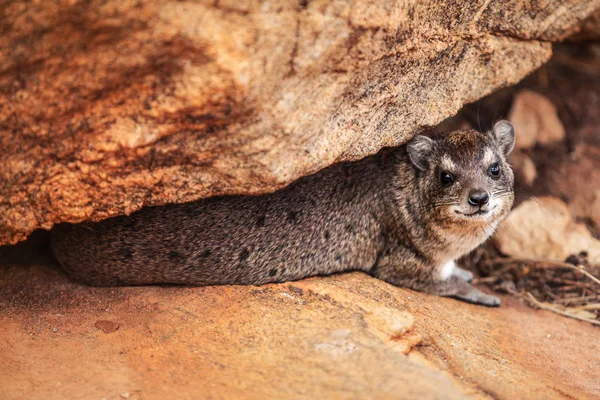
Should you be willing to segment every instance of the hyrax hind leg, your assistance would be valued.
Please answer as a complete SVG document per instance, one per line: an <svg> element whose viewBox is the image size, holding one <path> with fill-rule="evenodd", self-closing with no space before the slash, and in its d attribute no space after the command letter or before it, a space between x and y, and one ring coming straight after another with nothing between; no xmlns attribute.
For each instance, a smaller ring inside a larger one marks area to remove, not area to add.
<svg viewBox="0 0 600 400"><path fill-rule="evenodd" d="M373 271L374 276L387 282L401 287L405 287L439 296L451 297L475 304L478 304L491 307L496 307L500 305L500 301L497 297L486 294L467 282L473 279L472 273L463 269L459 268L452 261L451 265L445 265L441 270L434 270L432 271L414 263L416 265L397 267L379 265Z"/></svg>

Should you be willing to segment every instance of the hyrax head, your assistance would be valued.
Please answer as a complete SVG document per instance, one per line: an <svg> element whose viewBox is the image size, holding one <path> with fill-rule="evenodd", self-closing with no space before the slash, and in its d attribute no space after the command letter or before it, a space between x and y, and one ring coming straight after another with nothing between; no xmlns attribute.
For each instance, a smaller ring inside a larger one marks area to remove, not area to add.
<svg viewBox="0 0 600 400"><path fill-rule="evenodd" d="M512 207L514 197L513 186L514 178L513 173L506 159L514 147L515 135L513 126L507 121L498 121L490 132L484 133L473 130L452 132L432 138L418 135L408 144L407 149L410 159L417 171L417 186L427 208L432 212L432 216L445 221L478 224L489 224L498 221L506 216Z"/></svg>

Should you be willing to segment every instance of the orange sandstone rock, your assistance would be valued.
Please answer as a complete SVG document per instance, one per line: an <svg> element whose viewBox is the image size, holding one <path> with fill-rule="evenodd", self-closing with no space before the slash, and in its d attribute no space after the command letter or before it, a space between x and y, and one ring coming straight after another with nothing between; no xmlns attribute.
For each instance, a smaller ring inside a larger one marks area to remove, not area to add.
<svg viewBox="0 0 600 400"><path fill-rule="evenodd" d="M530 0L511 0L507 2L421 1L388 2L371 0L349 1L207 1L189 2L134 0L65 1L61 2L10 1L2 6L4 27L0 42L0 243L14 243L38 228L48 229L60 221L75 222L131 213L143 206L186 201L215 195L267 193L338 161L362 158L385 146L402 144L422 128L429 127L456 113L463 104L474 101L497 88L515 83L551 57L551 42L565 38L600 5L598 1L546 1L543 7Z"/></svg>

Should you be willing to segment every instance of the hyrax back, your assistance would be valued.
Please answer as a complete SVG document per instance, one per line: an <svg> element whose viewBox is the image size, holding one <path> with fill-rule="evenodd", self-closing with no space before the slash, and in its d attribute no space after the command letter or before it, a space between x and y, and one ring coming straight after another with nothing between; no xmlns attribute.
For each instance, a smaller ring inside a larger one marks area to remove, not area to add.
<svg viewBox="0 0 600 400"><path fill-rule="evenodd" d="M382 190L380 176L391 173L392 167L368 159L361 162L337 165L317 175L309 176L278 192L263 196L234 196L213 198L187 203L145 208L131 215L112 218L97 223L61 224L53 230L52 240L55 256L67 271L78 280L96 285L134 285L168 283L199 285L218 284L256 284L294 280L317 274L327 274L355 269L367 270L373 266L382 243L380 220L384 211L382 202L371 197Z"/></svg>
<svg viewBox="0 0 600 400"><path fill-rule="evenodd" d="M513 201L513 177L505 158L514 144L514 131L508 122L500 121L489 134L470 131L450 133L433 139L419 135L406 146L382 151L376 155L357 162L337 164L314 175L303 178L278 192L261 196L238 196L218 197L187 203L145 208L129 216L116 217L95 223L61 224L52 231L53 253L72 278L94 285L137 285L166 283L196 285L229 284L258 284L294 280L312 276L354 270L364 271L393 284L488 305L500 304L496 298L482 293L467 283L470 273L455 267L453 261L486 240L509 211Z"/></svg>

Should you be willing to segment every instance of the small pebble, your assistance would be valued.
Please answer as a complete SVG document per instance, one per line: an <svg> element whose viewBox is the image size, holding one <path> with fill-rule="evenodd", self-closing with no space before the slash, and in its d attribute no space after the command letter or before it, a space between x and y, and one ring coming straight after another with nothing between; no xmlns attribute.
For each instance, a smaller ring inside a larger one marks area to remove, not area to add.
<svg viewBox="0 0 600 400"><path fill-rule="evenodd" d="M118 330L120 326L118 323L112 321L104 320L99 320L95 322L94 326L98 329L102 330L105 333L112 333Z"/></svg>

